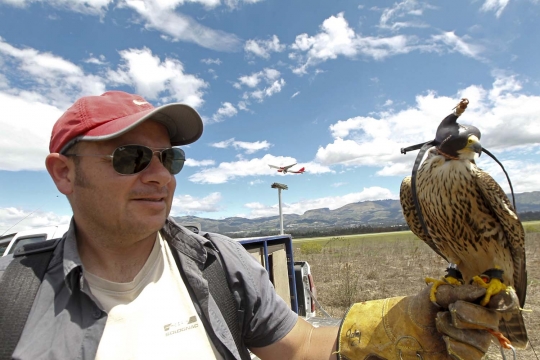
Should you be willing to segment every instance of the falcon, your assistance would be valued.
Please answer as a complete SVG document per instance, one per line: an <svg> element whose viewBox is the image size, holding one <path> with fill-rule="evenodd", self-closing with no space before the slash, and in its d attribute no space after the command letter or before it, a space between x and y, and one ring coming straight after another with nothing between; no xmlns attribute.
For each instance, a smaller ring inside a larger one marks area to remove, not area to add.
<svg viewBox="0 0 540 360"><path fill-rule="evenodd" d="M444 282L458 282L475 283L487 288L486 297L480 304L486 305L491 295L501 291L514 289L522 309L524 305L527 285L524 242L525 232L514 207L500 186L491 176L476 165L475 158L484 152L493 157L480 143L481 132L474 126L458 124L457 120L467 107L468 100L463 98L454 111L443 120L437 129L436 138L429 142L402 149L402 153L422 147L414 166L412 175L403 179L400 190L400 200L404 216L412 232L425 242L438 254L450 263ZM503 315L500 324L500 330L510 341L514 347L525 348L528 340L521 312ZM426 160L419 166L426 151ZM437 289L433 286L433 297Z"/></svg>

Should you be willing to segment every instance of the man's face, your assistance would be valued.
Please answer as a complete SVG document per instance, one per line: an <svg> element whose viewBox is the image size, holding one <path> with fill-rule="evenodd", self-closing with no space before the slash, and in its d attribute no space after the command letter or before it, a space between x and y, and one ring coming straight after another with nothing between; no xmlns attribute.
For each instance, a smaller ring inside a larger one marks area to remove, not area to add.
<svg viewBox="0 0 540 360"><path fill-rule="evenodd" d="M76 174L72 193L69 196L77 227L88 234L109 237L113 235L121 242L128 237L128 242L137 241L154 233L162 227L170 211L176 183L175 178L161 163L156 154L147 168L139 173L131 175L120 175L113 168L110 158L90 157L78 157L75 169ZM99 154L110 155L118 146L133 144L143 145L153 149L167 148L171 146L168 133L165 127L153 121L146 121L127 133L117 138L105 141L79 143L76 149L76 154Z"/></svg>

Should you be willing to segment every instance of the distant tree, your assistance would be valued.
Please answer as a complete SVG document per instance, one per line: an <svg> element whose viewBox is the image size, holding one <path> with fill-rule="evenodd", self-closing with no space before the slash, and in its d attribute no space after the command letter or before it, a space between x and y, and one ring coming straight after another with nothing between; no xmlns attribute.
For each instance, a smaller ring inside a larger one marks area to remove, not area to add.
<svg viewBox="0 0 540 360"><path fill-rule="evenodd" d="M391 232L409 230L407 225L400 224L396 225L375 226L367 225L361 225L345 227L332 227L310 228L310 227L294 229L286 232L291 234L295 238L305 238L327 236L335 236L374 233L387 232ZM266 230L228 233L223 234L233 238L248 237L255 237L276 235L276 230L272 229L264 229Z"/></svg>
<svg viewBox="0 0 540 360"><path fill-rule="evenodd" d="M540 220L540 211L529 211L531 212L527 212L519 213L519 217L521 221L531 221Z"/></svg>

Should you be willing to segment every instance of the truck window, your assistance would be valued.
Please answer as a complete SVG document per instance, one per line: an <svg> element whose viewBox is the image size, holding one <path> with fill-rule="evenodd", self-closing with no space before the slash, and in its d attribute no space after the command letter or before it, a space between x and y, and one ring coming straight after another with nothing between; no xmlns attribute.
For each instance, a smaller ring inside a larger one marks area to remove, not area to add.
<svg viewBox="0 0 540 360"><path fill-rule="evenodd" d="M0 237L0 256L2 256L9 245L11 241L16 234L17 233L14 233Z"/></svg>
<svg viewBox="0 0 540 360"><path fill-rule="evenodd" d="M46 236L44 233L43 235L39 235L30 237L28 237L17 239L16 243L12 246L9 252L9 254L10 254L14 253L16 249L24 245L44 241L46 240Z"/></svg>

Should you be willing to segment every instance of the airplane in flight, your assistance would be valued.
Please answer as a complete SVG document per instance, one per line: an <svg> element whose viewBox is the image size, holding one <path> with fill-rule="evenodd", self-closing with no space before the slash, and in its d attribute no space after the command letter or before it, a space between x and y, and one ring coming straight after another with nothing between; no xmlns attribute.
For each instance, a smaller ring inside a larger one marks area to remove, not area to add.
<svg viewBox="0 0 540 360"><path fill-rule="evenodd" d="M305 172L305 168L303 167L300 169L296 171L292 170L288 170L292 167L298 163L294 163L294 164L286 166L281 166L281 167L269 164L269 167L277 169L277 171L283 173L283 174L290 173L294 173L301 174Z"/></svg>

